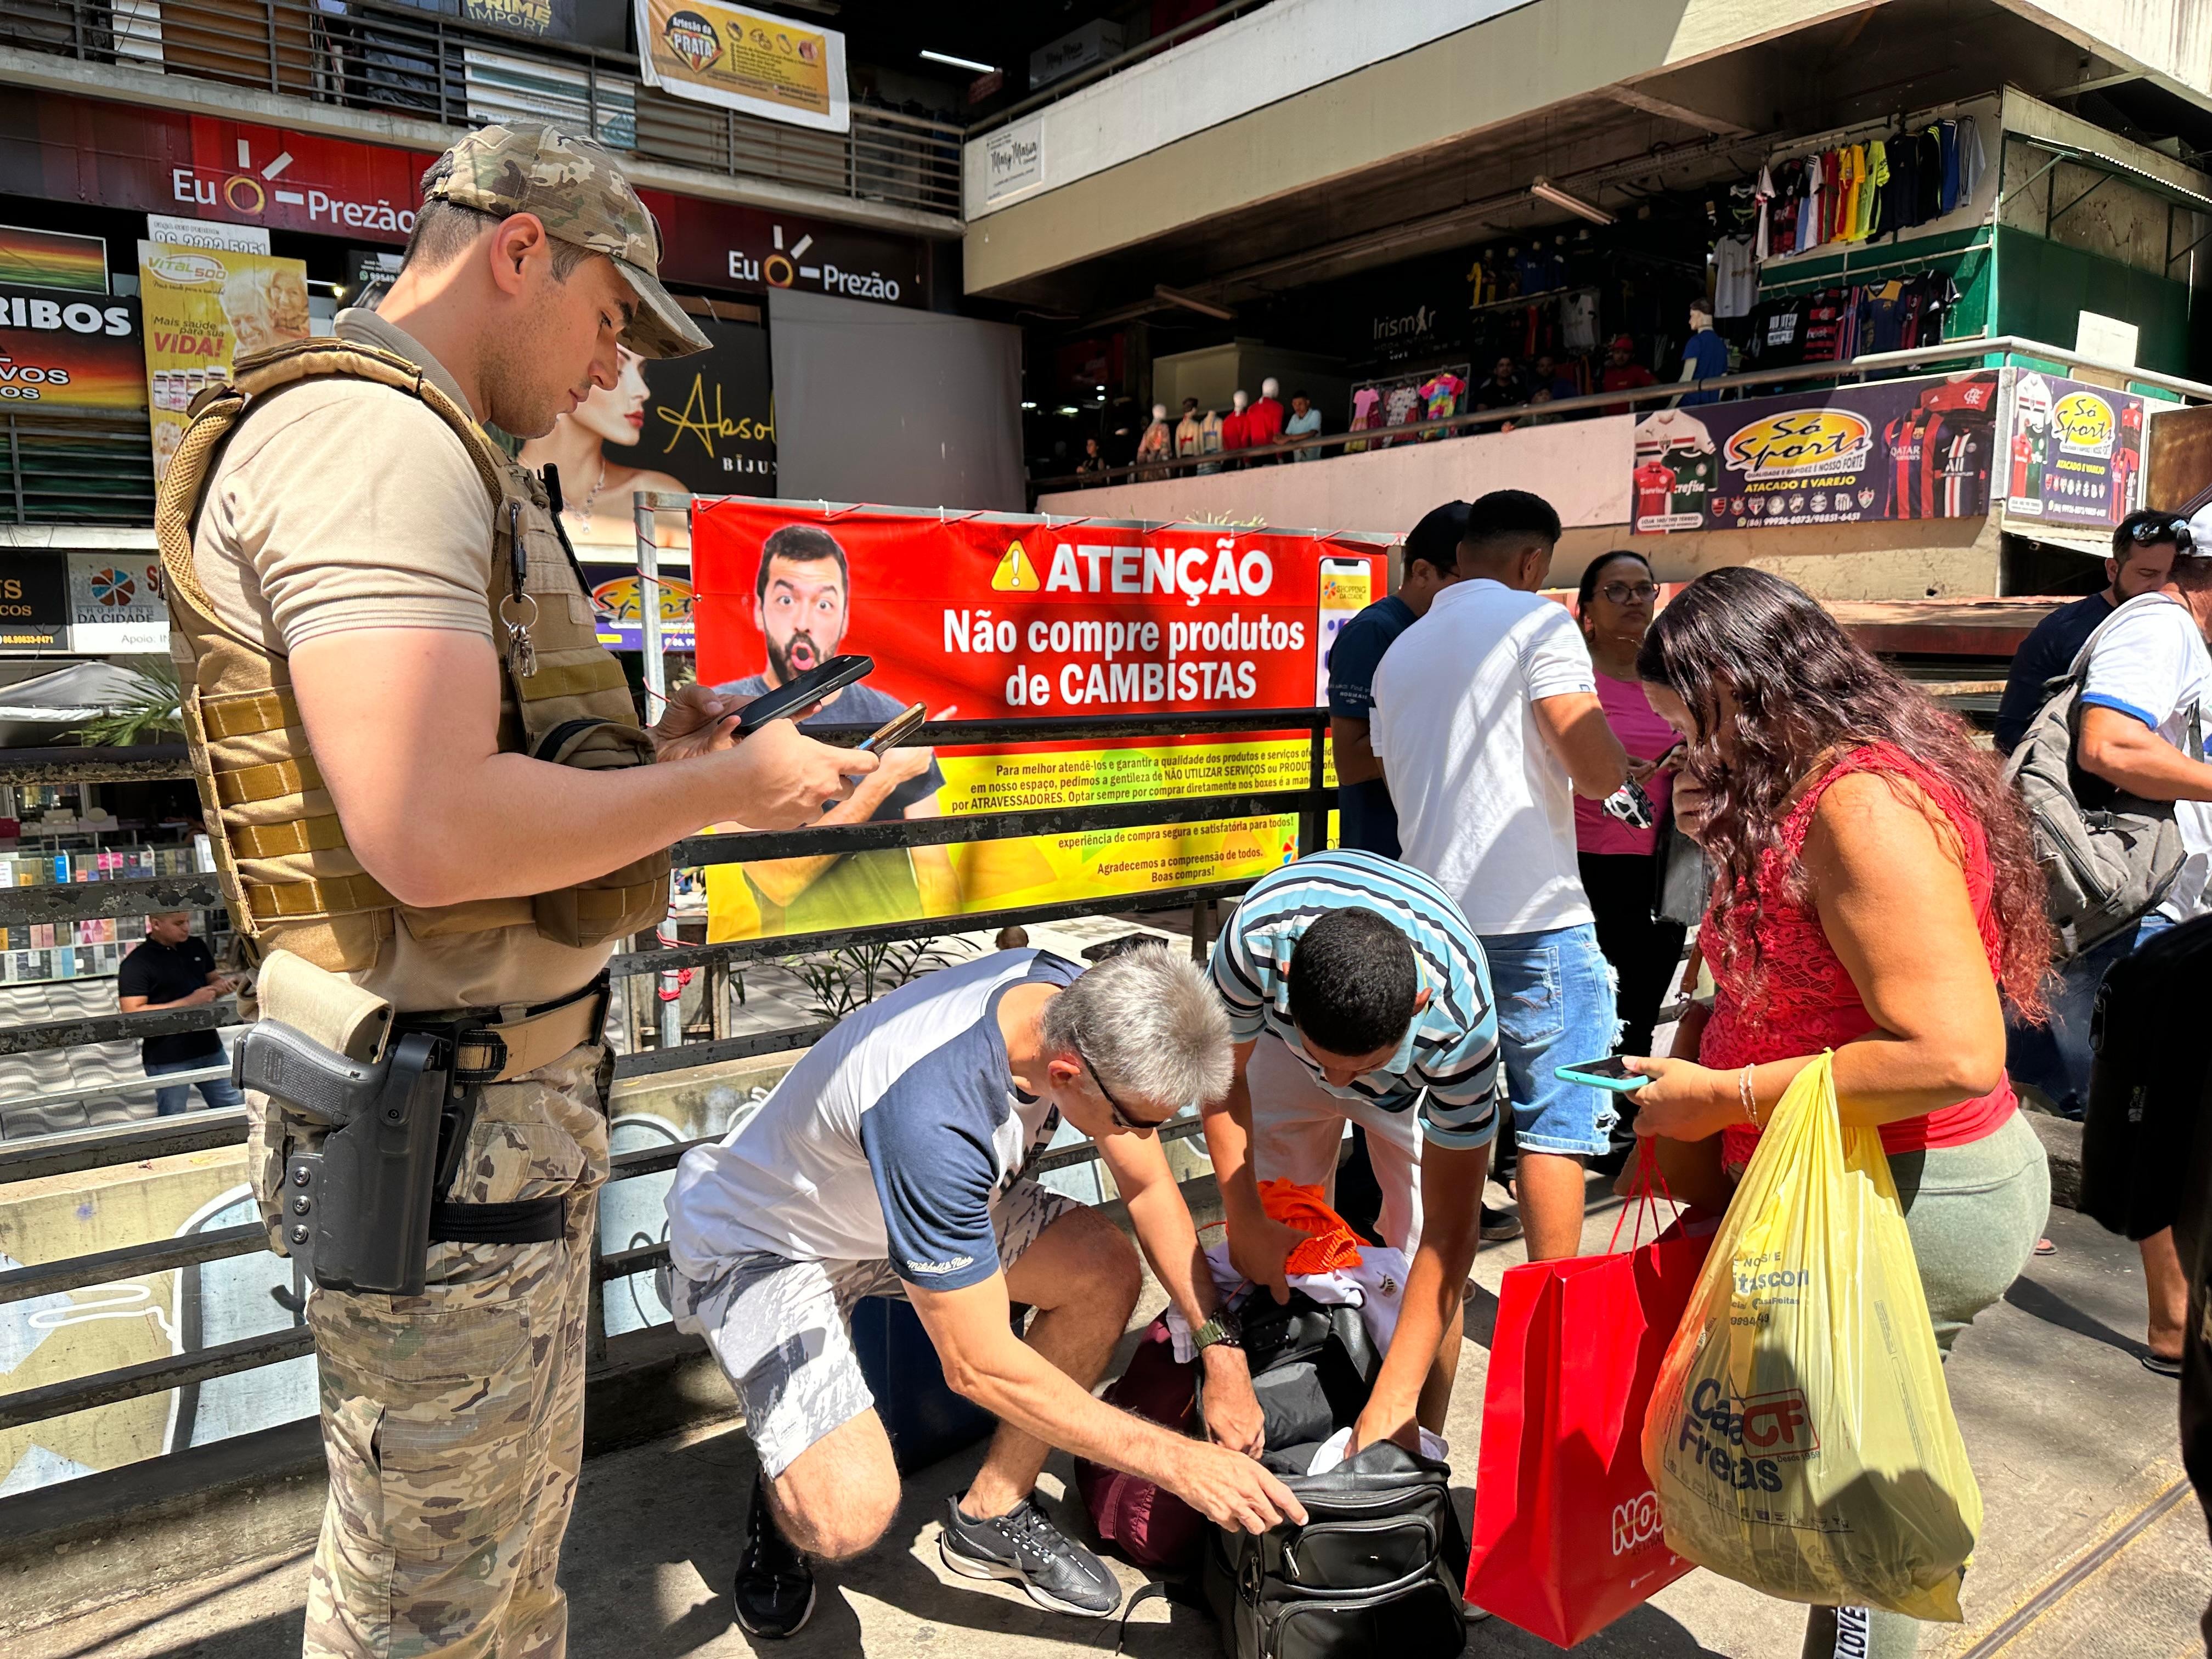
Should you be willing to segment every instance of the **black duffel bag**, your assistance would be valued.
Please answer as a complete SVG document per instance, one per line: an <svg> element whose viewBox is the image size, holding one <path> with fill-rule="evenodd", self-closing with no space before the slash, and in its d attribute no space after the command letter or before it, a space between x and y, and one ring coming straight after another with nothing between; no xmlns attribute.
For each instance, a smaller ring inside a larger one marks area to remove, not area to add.
<svg viewBox="0 0 2212 1659"><path fill-rule="evenodd" d="M1261 1291L1243 1310L1243 1338L1269 1449L1261 1461L1299 1498L1310 1517L1303 1527L1279 1527L1262 1534L1209 1528L1202 1570L1203 1591L1218 1621L1228 1659L1451 1659L1465 1649L1461 1589L1467 1551L1449 1492L1449 1468L1388 1443L1370 1447L1322 1475L1305 1475L1320 1443L1355 1420L1366 1401L1381 1361L1357 1309L1318 1304L1297 1291L1279 1306Z"/></svg>
<svg viewBox="0 0 2212 1659"><path fill-rule="evenodd" d="M1204 1562L1204 1590L1220 1625L1224 1651L1231 1659L1449 1659L1465 1650L1463 1611L1455 1570L1465 1559L1449 1489L1449 1468L1387 1442L1372 1446L1322 1475L1284 1475L1310 1517L1304 1526L1277 1528L1263 1534L1212 1528Z"/></svg>

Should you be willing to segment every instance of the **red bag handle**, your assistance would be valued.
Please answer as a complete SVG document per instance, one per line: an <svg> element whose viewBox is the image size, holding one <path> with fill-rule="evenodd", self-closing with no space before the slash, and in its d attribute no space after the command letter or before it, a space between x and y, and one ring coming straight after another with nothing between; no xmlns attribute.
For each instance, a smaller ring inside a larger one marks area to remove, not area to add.
<svg viewBox="0 0 2212 1659"><path fill-rule="evenodd" d="M1630 1249L1640 1248L1642 1226L1646 1208L1651 1212L1656 1237L1665 1230L1658 1213L1658 1201L1662 1198L1674 1209L1674 1219L1679 1221L1683 1206L1672 1197L1657 1159L1655 1139L1649 1136L1639 1136L1636 1178L1627 1200L1618 1216L1607 1248L1608 1255L1616 1250L1620 1231L1632 1209L1638 1218Z"/></svg>

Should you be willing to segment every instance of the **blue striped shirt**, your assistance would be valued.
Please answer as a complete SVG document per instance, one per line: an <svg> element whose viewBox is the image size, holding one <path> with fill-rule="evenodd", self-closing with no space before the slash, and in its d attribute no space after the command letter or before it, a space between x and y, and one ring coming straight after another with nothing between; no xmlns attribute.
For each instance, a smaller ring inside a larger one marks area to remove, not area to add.
<svg viewBox="0 0 2212 1659"><path fill-rule="evenodd" d="M1437 884L1417 869L1370 853L1341 849L1310 855L1269 873L1249 890L1215 944L1212 975L1230 1011L1233 1037L1241 1045L1270 1031L1332 1095L1364 1100L1383 1111L1416 1110L1427 1139L1459 1149L1486 1145L1497 1133L1498 1029L1491 981L1479 940L1456 904ZM1413 945L1420 985L1431 994L1388 1064L1343 1087L1328 1083L1307 1051L1289 1012L1288 969L1305 927L1328 910L1372 909L1392 921Z"/></svg>

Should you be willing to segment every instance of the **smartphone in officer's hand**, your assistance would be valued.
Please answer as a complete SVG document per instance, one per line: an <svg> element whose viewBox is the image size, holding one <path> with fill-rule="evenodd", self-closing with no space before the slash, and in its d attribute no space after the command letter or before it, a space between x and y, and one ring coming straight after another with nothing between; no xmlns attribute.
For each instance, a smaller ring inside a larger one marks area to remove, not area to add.
<svg viewBox="0 0 2212 1659"><path fill-rule="evenodd" d="M836 656L799 675L784 684L754 697L738 714L733 734L741 739L777 719L799 717L816 704L871 674L875 665L872 658L860 653ZM715 686L717 692L732 696L736 690L735 683Z"/></svg>

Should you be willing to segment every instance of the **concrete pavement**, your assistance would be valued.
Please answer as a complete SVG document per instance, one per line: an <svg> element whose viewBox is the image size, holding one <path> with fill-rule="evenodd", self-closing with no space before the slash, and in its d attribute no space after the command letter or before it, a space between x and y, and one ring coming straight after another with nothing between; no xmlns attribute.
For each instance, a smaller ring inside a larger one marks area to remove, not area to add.
<svg viewBox="0 0 2212 1659"><path fill-rule="evenodd" d="M2069 1211L2051 1218L2060 1254L2040 1260L1960 1343L1948 1378L1985 1495L1988 1522L1967 1587L1966 1626L1928 1630L1922 1653L1942 1659L2166 1659L2203 1651L2195 1622L2212 1589L2212 1555L2194 1496L2186 1492L2130 1531L2179 1479L2172 1383L2141 1369L2142 1281L2135 1251ZM817 1618L793 1642L755 1644L731 1625L727 1588L741 1540L754 1462L742 1431L726 1424L610 1455L588 1464L564 1563L578 1659L728 1659L756 1651L800 1659L862 1655L870 1659L1008 1659L1114 1649L1115 1627L1047 1614L1006 1589L950 1577L937 1561L935 1527L946 1496L963 1488L977 1453L924 1473L884 1542L867 1559L825 1571ZM10 1659L289 1659L299 1649L306 1559L226 1565L198 1584L18 1638ZM1797 1651L1802 1611L1698 1571L1583 1645L1595 1659L1784 1659ZM1449 1425L1457 1467L1473 1471L1495 1291L1504 1272L1523 1258L1516 1245L1486 1249L1478 1265L1458 1401ZM1217 1649L1203 1613L1153 1598L1132 1617L1125 1650L1135 1659L1211 1656ZM1534 1656L1557 1650L1494 1620L1472 1628L1471 1656ZM1592 1212L1587 1247L1602 1249L1612 1223L1610 1201ZM1055 1460L1044 1484L1059 1493L1066 1461ZM224 1559L223 1540L208 1538L206 1559Z"/></svg>

